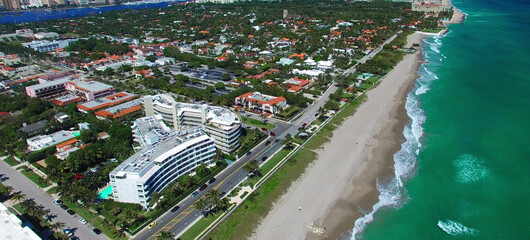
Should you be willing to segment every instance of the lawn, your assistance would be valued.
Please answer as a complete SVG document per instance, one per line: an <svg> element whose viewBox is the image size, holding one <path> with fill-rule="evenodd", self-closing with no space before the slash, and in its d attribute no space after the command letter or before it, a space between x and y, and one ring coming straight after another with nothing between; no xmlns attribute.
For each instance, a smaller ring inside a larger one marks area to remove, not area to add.
<svg viewBox="0 0 530 240"><path fill-rule="evenodd" d="M256 119L245 117L242 118L244 124L246 124L254 126L260 128L264 128L270 130L275 128L276 127L274 124L270 123L265 123L262 121Z"/></svg>
<svg viewBox="0 0 530 240"><path fill-rule="evenodd" d="M118 231L110 225L106 224L103 219L102 219L95 214L90 211L86 208L76 203L73 203L63 199L64 204L74 211L80 216L86 220L92 225L97 228L98 228L108 237L112 239L128 239L124 237L118 238L117 235Z"/></svg>
<svg viewBox="0 0 530 240"><path fill-rule="evenodd" d="M49 194L56 194L58 192L57 187L53 187L51 188L46 192Z"/></svg>
<svg viewBox="0 0 530 240"><path fill-rule="evenodd" d="M221 211L213 214L209 214L209 216L205 218L203 217L184 233L184 234L179 237L179 239L186 240L192 240L196 238L206 229L215 221L221 217L228 209L225 211Z"/></svg>
<svg viewBox="0 0 530 240"><path fill-rule="evenodd" d="M263 219L272 208L274 204L304 172L307 166L317 158L317 154L311 150L320 148L333 135L332 131L336 129L336 126L341 124L346 118L354 113L358 105L363 101L364 97L360 98L345 106L345 108L340 112L320 131L312 138L295 154L273 175L259 188L253 193L249 195L246 201L238 208L208 236L208 239L246 239L251 236L255 229L260 223L259 219ZM275 158L270 160L277 161ZM271 166L266 167L271 169Z"/></svg>
<svg viewBox="0 0 530 240"><path fill-rule="evenodd" d="M15 166L19 164L20 164L20 162L13 158L15 157L11 156L6 158L5 157L4 161L11 166Z"/></svg>
<svg viewBox="0 0 530 240"><path fill-rule="evenodd" d="M32 171L24 170L22 170L21 173L36 184L41 188L45 188L49 186L50 186L50 184L46 182L45 181L45 180L38 175Z"/></svg>
<svg viewBox="0 0 530 240"><path fill-rule="evenodd" d="M286 156L292 151L290 150L282 149L265 163L262 167L261 165L261 170L262 174L266 174L275 166Z"/></svg>

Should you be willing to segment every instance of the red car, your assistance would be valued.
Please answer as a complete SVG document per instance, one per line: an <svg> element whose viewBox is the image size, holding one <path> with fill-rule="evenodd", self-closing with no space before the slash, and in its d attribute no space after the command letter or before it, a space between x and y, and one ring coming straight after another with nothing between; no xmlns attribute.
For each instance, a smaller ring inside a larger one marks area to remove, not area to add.
<svg viewBox="0 0 530 240"><path fill-rule="evenodd" d="M202 191L208 187L207 184L203 184L199 189L201 191Z"/></svg>
<svg viewBox="0 0 530 240"><path fill-rule="evenodd" d="M265 128L261 128L262 131L267 131L269 130Z"/></svg>
<svg viewBox="0 0 530 240"><path fill-rule="evenodd" d="M270 134L272 136L276 136L276 134L275 133L271 131Z"/></svg>
<svg viewBox="0 0 530 240"><path fill-rule="evenodd" d="M307 125L307 123L303 123L302 128L305 128Z"/></svg>

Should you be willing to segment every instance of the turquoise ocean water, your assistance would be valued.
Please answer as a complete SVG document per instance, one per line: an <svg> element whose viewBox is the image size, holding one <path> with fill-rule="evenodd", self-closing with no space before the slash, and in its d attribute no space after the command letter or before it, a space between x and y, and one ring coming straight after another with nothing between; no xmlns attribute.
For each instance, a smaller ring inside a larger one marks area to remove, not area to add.
<svg viewBox="0 0 530 240"><path fill-rule="evenodd" d="M450 26L447 36L428 37L424 42L423 53L427 62L420 68L416 88L408 95L406 109L413 122L404 129L406 140L399 152L395 154L395 171L398 178L390 183L378 183L381 199L365 217L356 221L356 226L345 239L387 240L416 239L530 239L530 29L530 0L461 0L453 4L468 14L465 23Z"/></svg>

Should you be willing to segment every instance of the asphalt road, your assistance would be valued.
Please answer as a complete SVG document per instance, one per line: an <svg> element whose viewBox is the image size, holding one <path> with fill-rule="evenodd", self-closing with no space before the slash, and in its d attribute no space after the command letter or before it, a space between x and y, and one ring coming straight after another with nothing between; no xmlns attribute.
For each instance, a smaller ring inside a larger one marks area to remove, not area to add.
<svg viewBox="0 0 530 240"><path fill-rule="evenodd" d="M298 129L305 123L310 123L315 120L319 108L324 106L329 99L329 95L337 90L338 86L333 85L327 89L321 97L312 104L307 107L300 117L294 120L290 123L283 123L279 121L273 121L278 126L273 131L278 135L274 138L270 137L266 140L271 140L270 145L265 145L266 141L262 142L254 149L250 155L244 156L232 164L222 172L216 176L217 181L193 198L189 196L184 200L179 203L180 209L172 213L168 212L163 215L156 220L157 224L153 229L145 228L134 237L134 239L143 240L155 240L161 231L166 231L174 233L177 235L181 233L198 218L203 214L194 208L193 204L208 191L215 188L222 192L228 192L244 179L247 173L241 167L250 160L257 160L261 162L262 157L266 156L268 158L282 147L281 141L275 143L272 139L282 139L288 134L294 136L299 132ZM388 39L376 49L369 54L360 59L358 63L351 68L345 71L343 75L353 74L356 70L358 64L363 63L377 55L383 48L383 46L394 40L400 32Z"/></svg>
<svg viewBox="0 0 530 240"><path fill-rule="evenodd" d="M109 239L103 234L97 235L92 232L93 227L88 223L85 225L78 221L82 218L76 214L74 215L69 215L66 211L62 209L53 202L54 199L35 184L19 172L14 169L2 160L0 160L0 174L4 174L7 179L2 182L2 184L13 187L14 192L20 192L26 196L26 199L33 199L37 205L42 205L46 209L50 209L50 215L53 216L52 223L61 222L65 223L65 228L69 228L74 230L76 236L82 239Z"/></svg>
<svg viewBox="0 0 530 240"><path fill-rule="evenodd" d="M278 121L274 121L276 128L272 130L278 136L268 138L253 149L251 151L250 155L243 156L228 167L215 177L218 180L193 198L189 196L179 203L179 210L172 212L168 211L156 220L157 224L153 229L145 228L133 237L135 239L144 240L146 239L151 240L155 239L161 231L168 231L177 234L181 233L198 218L203 214L194 208L193 204L208 191L215 188L221 192L228 192L246 178L247 172L242 169L243 165L250 160L256 160L262 164L261 158L265 157L269 158L282 147L281 139L283 139L286 134L296 135L300 126L304 123L309 123L316 119L315 115L318 111L327 101L331 93L335 92L338 87L333 84L321 97L306 109L302 116L290 123L286 123ZM274 139L280 139L277 143ZM267 146L267 141L271 141Z"/></svg>

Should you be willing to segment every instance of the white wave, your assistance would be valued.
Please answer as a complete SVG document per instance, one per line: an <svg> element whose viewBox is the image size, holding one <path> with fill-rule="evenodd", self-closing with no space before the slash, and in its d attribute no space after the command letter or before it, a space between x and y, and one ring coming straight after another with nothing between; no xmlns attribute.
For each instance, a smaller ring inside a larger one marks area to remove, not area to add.
<svg viewBox="0 0 530 240"><path fill-rule="evenodd" d="M489 171L484 165L484 161L473 155L469 154L463 154L454 161L454 165L457 169L456 176L456 181L463 183L469 183L476 182L482 179L487 176Z"/></svg>
<svg viewBox="0 0 530 240"><path fill-rule="evenodd" d="M464 226L463 224L454 221L448 220L444 221L438 221L438 227L439 227L445 232L450 235L455 236L464 234L469 235L474 235L478 233L478 230Z"/></svg>
<svg viewBox="0 0 530 240"><path fill-rule="evenodd" d="M432 81L438 79L437 75L427 69L427 64L423 64L418 73L421 76L417 80L415 89L408 94L406 99L405 108L411 121L409 125L405 126L403 134L406 140L401 146L400 150L394 154L394 170L395 178L391 180L388 184L383 184L377 181L377 188L380 193L378 202L373 207L371 211L367 213L362 217L356 220L354 227L350 232L350 239L355 240L358 234L364 231L367 225L373 221L375 212L384 207L393 207L397 208L409 201L405 192L404 185L406 181L413 177L417 158L420 152L421 146L421 139L423 135L423 131L422 126L426 119L424 112L421 108L418 96L427 92ZM441 41L438 43L431 43L425 38L424 43L431 46L436 45L441 46ZM422 51L424 55L425 59L429 59L426 51ZM439 37L432 39L438 40Z"/></svg>

